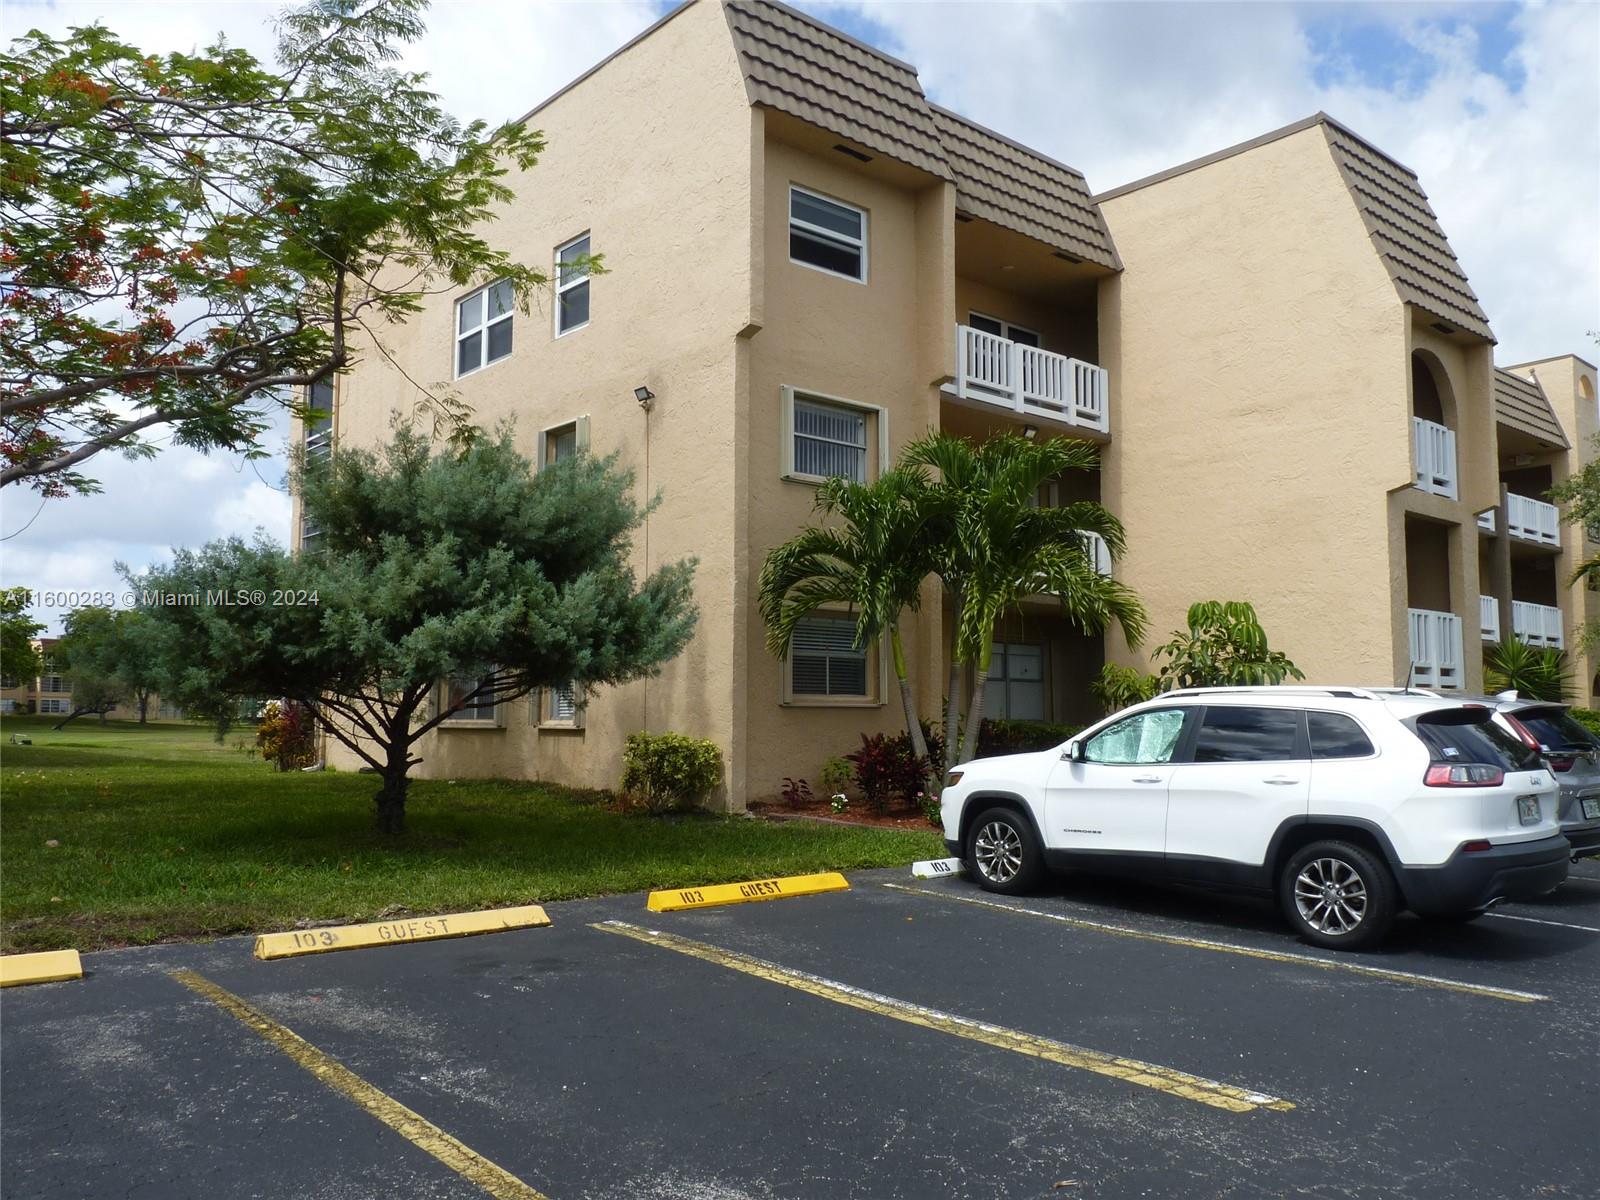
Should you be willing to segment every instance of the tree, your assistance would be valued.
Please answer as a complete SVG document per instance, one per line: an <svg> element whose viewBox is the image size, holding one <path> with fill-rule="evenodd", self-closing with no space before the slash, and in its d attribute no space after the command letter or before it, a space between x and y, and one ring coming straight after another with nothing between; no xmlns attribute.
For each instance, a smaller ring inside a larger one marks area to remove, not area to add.
<svg viewBox="0 0 1600 1200"><path fill-rule="evenodd" d="M507 704L537 688L572 687L575 694L653 674L684 647L693 631L692 560L664 566L637 585L628 563L630 536L646 512L630 499L634 478L611 459L582 454L536 472L512 444L509 430L442 446L403 426L380 451L347 450L319 463L298 458L291 474L305 510L322 530L316 551L292 557L268 539L230 539L175 553L172 563L138 578L139 590L163 601L146 609L185 651L178 696L282 696L311 706L328 732L382 776L375 800L379 830L401 832L416 742L461 708L482 703ZM441 683L466 680L448 700ZM225 596L228 603L183 602Z"/></svg>
<svg viewBox="0 0 1600 1200"><path fill-rule="evenodd" d="M1167 659L1158 672L1161 692L1176 688L1281 684L1288 677L1300 680L1306 677L1287 656L1268 647L1266 634L1251 603L1239 601L1209 601L1192 604L1187 613L1187 630L1175 632L1171 641L1156 648L1154 653Z"/></svg>
<svg viewBox="0 0 1600 1200"><path fill-rule="evenodd" d="M1032 441L1010 434L977 443L936 431L907 446L901 462L939 471L939 481L930 488L933 501L948 515L949 533L935 549L935 569L942 578L955 614L949 655L950 673L944 733L946 769L974 756L981 722L994 632L998 620L1029 597L1050 593L1058 597L1061 615L1086 633L1099 633L1116 623L1131 644L1138 644L1147 623L1143 606L1130 588L1096 569L1085 535L1097 533L1115 558L1125 549L1122 524L1097 502L1079 501L1055 507L1037 504L1040 488L1063 475L1095 469L1099 460L1092 445L1067 439ZM960 718L961 676L967 663L973 664L974 681L962 734Z"/></svg>
<svg viewBox="0 0 1600 1200"><path fill-rule="evenodd" d="M144 612L88 606L74 611L65 619L66 634L60 646L72 678L75 705L84 705L83 683L89 679L116 683L106 693L115 692L117 700L129 698L137 705L140 723L146 723L150 698L157 691L162 672L161 630Z"/></svg>
<svg viewBox="0 0 1600 1200"><path fill-rule="evenodd" d="M856 614L856 646L862 649L887 633L894 670L909 735L916 755L926 761L928 752L905 657L901 631L901 614L919 608L921 588L935 566L934 548L945 535L946 514L924 471L909 466L889 470L869 485L834 477L821 485L814 506L819 515L841 517L842 526L810 526L767 554L759 582L759 608L767 630L767 648L781 661L786 659L797 624L827 604L846 606Z"/></svg>
<svg viewBox="0 0 1600 1200"><path fill-rule="evenodd" d="M104 720L106 715L120 703L126 693L126 684L116 673L119 618L125 615L101 606L86 606L68 613L63 623L65 632L52 651L59 670L69 679L73 701L73 710L53 727L58 730L81 716L93 714Z"/></svg>
<svg viewBox="0 0 1600 1200"><path fill-rule="evenodd" d="M34 640L46 627L28 614L32 596L27 589L18 587L0 590L0 675L9 680L22 681L35 679L40 673L43 661Z"/></svg>
<svg viewBox="0 0 1600 1200"><path fill-rule="evenodd" d="M490 246L479 231L512 195L502 176L532 167L543 145L539 133L519 125L459 124L424 87L425 77L393 68L404 46L422 37L425 0L309 2L280 18L277 70L222 42L199 54L146 55L99 25L77 28L60 41L33 30L1 56L0 262L6 281L0 316L0 484L25 483L49 495L98 490L79 466L105 449L152 456L152 430L181 445L257 453L273 406L357 362L351 338L383 355L382 325L419 310L428 294L479 280L507 280L522 310L546 276ZM462 408L447 391L424 389L437 412L461 424Z"/></svg>
<svg viewBox="0 0 1600 1200"><path fill-rule="evenodd" d="M1553 647L1536 648L1516 639L1506 639L1499 643L1490 645L1485 652L1485 689L1491 693L1514 691L1522 698L1556 702L1570 702L1574 695L1573 672L1569 667L1565 650Z"/></svg>

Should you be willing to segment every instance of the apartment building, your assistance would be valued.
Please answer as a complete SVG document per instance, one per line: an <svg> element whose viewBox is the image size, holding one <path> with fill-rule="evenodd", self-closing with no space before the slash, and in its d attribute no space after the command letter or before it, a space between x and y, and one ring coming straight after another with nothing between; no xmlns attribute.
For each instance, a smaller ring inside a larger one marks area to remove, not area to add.
<svg viewBox="0 0 1600 1200"><path fill-rule="evenodd" d="M1162 636L1197 598L1255 601L1274 640L1319 680L1404 681L1477 687L1482 666L1461 635L1480 615L1480 593L1512 602L1521 543L1504 524L1491 332L1413 173L1324 115L1095 198L1081 173L928 101L913 67L780 4L697 0L678 9L526 116L549 142L493 233L524 261L547 261L557 282L547 308L524 316L491 281L435 301L312 404L331 415L306 433L308 452L376 442L417 401L414 380L447 382L487 426L509 417L540 464L582 448L619 454L638 474L639 497L663 494L633 550L639 572L694 554L701 622L691 647L656 679L583 697L564 691L460 714L419 746L424 776L506 775L613 786L627 732L670 729L713 738L729 763L720 803L735 810L901 719L879 648L855 649L847 613L818 612L781 664L768 655L754 597L763 555L811 518L816 484L830 474L868 480L926 430L1090 439L1103 449L1103 470L1048 490L1043 502L1096 497L1126 522L1131 550L1110 569L1139 589ZM1148 665L1141 651L1073 630L1042 597L997 631L990 714L1074 722L1095 715L1086 687L1106 659ZM922 711L940 705L947 612L931 582L905 641ZM592 278L561 264L601 252L608 272Z"/></svg>

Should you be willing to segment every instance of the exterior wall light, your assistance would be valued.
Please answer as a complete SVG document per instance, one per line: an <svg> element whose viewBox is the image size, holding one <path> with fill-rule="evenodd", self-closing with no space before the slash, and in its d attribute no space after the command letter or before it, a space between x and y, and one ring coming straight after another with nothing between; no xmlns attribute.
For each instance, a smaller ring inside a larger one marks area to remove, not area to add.
<svg viewBox="0 0 1600 1200"><path fill-rule="evenodd" d="M646 386L641 386L634 389L634 397L644 411L649 412L656 397L654 393Z"/></svg>
<svg viewBox="0 0 1600 1200"><path fill-rule="evenodd" d="M1036 425L1028 424L1023 427L1022 433L1025 439L1031 441L1037 438L1039 430Z"/></svg>

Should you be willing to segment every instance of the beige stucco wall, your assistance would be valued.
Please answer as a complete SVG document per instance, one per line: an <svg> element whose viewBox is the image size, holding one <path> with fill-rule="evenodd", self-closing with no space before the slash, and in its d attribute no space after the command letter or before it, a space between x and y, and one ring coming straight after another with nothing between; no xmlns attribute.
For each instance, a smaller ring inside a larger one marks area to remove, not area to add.
<svg viewBox="0 0 1600 1200"><path fill-rule="evenodd" d="M514 416L518 440L532 457L538 431L587 415L593 451L616 454L636 473L639 500L659 491L663 500L634 545L634 564L640 574L685 556L697 556L698 631L689 649L656 679L594 694L581 732L535 729L527 700L503 705L502 730L443 730L420 741L418 777L515 775L610 787L619 777L621 740L629 731L670 729L713 738L728 751L734 743L736 661L727 651L742 640L744 597L737 585L738 502L740 343L756 314L750 223L753 189L752 118L723 15L717 5L693 5L532 116L549 143L536 168L506 180L518 193L489 233L523 261L549 266L555 247L588 230L608 272L592 281L590 325L555 339L549 296L529 315L516 316L513 355L459 380L454 386L484 427ZM448 381L453 364L453 304L463 291L437 298L387 340L399 370L373 352L340 386L338 433L344 445L374 441L387 431L391 410L410 411L414 394L407 380ZM642 413L631 392L642 383L657 395L653 412ZM335 750L334 762L350 765L350 756Z"/></svg>
<svg viewBox="0 0 1600 1200"><path fill-rule="evenodd" d="M1243 599L1255 604L1274 647L1288 653L1313 681L1392 683L1396 648L1392 598L1404 592L1404 572L1392 572L1386 511L1389 491L1411 483L1406 315L1337 170L1320 127L1314 127L1106 201L1102 206L1126 270L1102 286L1099 321L1102 362L1110 370L1112 442L1105 452L1102 495L1127 528L1130 549L1117 572L1138 591L1151 612L1153 643L1182 626L1188 605L1201 599ZM1107 646L1114 660L1145 667L1149 660L1113 634Z"/></svg>

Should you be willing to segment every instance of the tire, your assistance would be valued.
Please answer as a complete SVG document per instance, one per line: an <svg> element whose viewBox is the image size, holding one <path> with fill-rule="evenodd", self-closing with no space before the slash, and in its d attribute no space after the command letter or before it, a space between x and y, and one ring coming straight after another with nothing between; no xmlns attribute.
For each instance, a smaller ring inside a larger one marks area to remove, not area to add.
<svg viewBox="0 0 1600 1200"><path fill-rule="evenodd" d="M966 843L966 864L972 876L984 890L1009 895L1022 894L1037 886L1044 873L1043 856L1029 820L1014 809L997 807L983 811L970 825Z"/></svg>
<svg viewBox="0 0 1600 1200"><path fill-rule="evenodd" d="M1444 913L1429 914L1424 918L1429 921L1444 924L1465 924L1470 923L1486 915L1488 910L1483 909Z"/></svg>
<svg viewBox="0 0 1600 1200"><path fill-rule="evenodd" d="M1397 913L1397 889L1388 868L1368 850L1344 841L1317 841L1296 852L1283 867L1279 879L1279 901L1286 918L1302 939L1324 948L1344 950L1362 949L1378 944L1387 933Z"/></svg>

